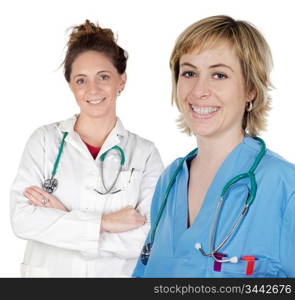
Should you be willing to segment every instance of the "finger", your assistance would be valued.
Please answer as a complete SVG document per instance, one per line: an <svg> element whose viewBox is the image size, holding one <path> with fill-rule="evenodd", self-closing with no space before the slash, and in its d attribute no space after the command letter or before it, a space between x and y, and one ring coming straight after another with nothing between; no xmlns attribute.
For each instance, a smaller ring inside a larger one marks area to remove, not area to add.
<svg viewBox="0 0 295 300"><path fill-rule="evenodd" d="M56 198L42 189L36 186L32 186L31 188L36 192L40 194L41 196L42 194L42 199L45 199L43 198L50 200L50 201L54 201Z"/></svg>
<svg viewBox="0 0 295 300"><path fill-rule="evenodd" d="M134 216L144 218L146 217L142 215L141 216L140 212L139 212L136 210L134 210Z"/></svg>
<svg viewBox="0 0 295 300"><path fill-rule="evenodd" d="M42 203L31 194L28 192L26 191L23 193L24 195L28 200L29 202L30 200L30 205L32 202L32 205L39 206L45 206Z"/></svg>
<svg viewBox="0 0 295 300"><path fill-rule="evenodd" d="M41 193L32 188L28 188L27 190L26 188L26 192L27 192L31 195L36 199L39 200L39 201L43 199L44 197Z"/></svg>
<svg viewBox="0 0 295 300"><path fill-rule="evenodd" d="M47 198L51 196L50 194L45 191L41 188L36 186L29 187L32 189L32 190L41 195L42 195L43 198Z"/></svg>
<svg viewBox="0 0 295 300"><path fill-rule="evenodd" d="M139 214L136 216L136 220L138 220L140 222L145 222L146 221L146 217Z"/></svg>
<svg viewBox="0 0 295 300"><path fill-rule="evenodd" d="M50 194L44 191L40 188L35 186L33 186L28 189L27 189L34 197L36 199L40 202L41 202L43 207L50 208L59 208L55 205L58 205L60 201ZM49 201L44 204L43 201L44 199L48 200Z"/></svg>
<svg viewBox="0 0 295 300"><path fill-rule="evenodd" d="M137 222L145 223L146 222L146 218L142 216L137 219L139 221Z"/></svg>
<svg viewBox="0 0 295 300"><path fill-rule="evenodd" d="M31 195L41 203L43 204L38 206L47 207L51 207L53 206L49 203L52 202L54 202L55 198L48 193L37 187L34 186L27 189ZM49 200L45 203L43 203L44 199L45 199Z"/></svg>
<svg viewBox="0 0 295 300"><path fill-rule="evenodd" d="M145 221L143 220L136 220L134 224L135 227L137 228L144 225L145 223Z"/></svg>
<svg viewBox="0 0 295 300"><path fill-rule="evenodd" d="M130 211L130 210L134 210L134 208L130 205L129 205L125 207L124 206L123 210Z"/></svg>
<svg viewBox="0 0 295 300"><path fill-rule="evenodd" d="M40 193L38 193L32 189L28 188L24 193L25 196L34 203L34 205L40 206L42 207L46 207L46 202L44 205L43 200L48 198L43 197Z"/></svg>

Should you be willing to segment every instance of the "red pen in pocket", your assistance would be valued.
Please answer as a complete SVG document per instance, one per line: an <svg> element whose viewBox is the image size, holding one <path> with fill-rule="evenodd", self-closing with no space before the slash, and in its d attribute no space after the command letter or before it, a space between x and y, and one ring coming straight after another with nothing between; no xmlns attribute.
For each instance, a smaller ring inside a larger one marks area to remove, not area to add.
<svg viewBox="0 0 295 300"><path fill-rule="evenodd" d="M255 263L256 258L253 256L242 256L241 259L245 261L247 261L246 271L246 275L253 275L254 271Z"/></svg>

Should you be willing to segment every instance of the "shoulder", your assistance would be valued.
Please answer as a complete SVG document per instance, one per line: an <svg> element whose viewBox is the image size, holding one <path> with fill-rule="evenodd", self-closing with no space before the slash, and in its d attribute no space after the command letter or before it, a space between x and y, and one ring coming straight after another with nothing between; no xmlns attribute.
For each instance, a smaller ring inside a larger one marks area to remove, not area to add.
<svg viewBox="0 0 295 300"><path fill-rule="evenodd" d="M173 176L177 170L180 166L181 165L183 165L184 161L182 157L176 159L170 164L166 167L159 178L156 189L156 191L160 191L160 192L166 189Z"/></svg>
<svg viewBox="0 0 295 300"><path fill-rule="evenodd" d="M257 179L259 182L259 186L260 190L274 199L279 199L283 210L285 209L291 199L294 198L295 192L295 165L284 158L275 152L271 150L267 149L265 155L261 161L257 169ZM273 203L279 203L274 201Z"/></svg>
<svg viewBox="0 0 295 300"><path fill-rule="evenodd" d="M73 130L77 117L76 115L73 116L65 120L58 121L42 125L34 131L38 132L46 137L53 137L51 136L58 137L56 136L60 137L63 133L64 132L68 132Z"/></svg>
<svg viewBox="0 0 295 300"><path fill-rule="evenodd" d="M128 139L144 147L154 147L154 143L152 141L145 138L129 130L125 129L125 133L128 137Z"/></svg>
<svg viewBox="0 0 295 300"><path fill-rule="evenodd" d="M69 123L74 123L75 121L75 116L65 120L42 125L35 129L31 134L27 142L27 146L32 144L37 145L43 144L42 145L50 144L54 141L59 141L62 136L64 131L69 131L64 129L72 125Z"/></svg>
<svg viewBox="0 0 295 300"><path fill-rule="evenodd" d="M132 151L135 155L135 152L143 156L148 155L148 156L155 152L159 152L153 141L147 139L137 134L126 129L124 131L124 136L126 136L128 140L127 141L127 146L131 152Z"/></svg>
<svg viewBox="0 0 295 300"><path fill-rule="evenodd" d="M282 198L286 199L287 204L292 198L293 204L295 199L294 194L295 196L295 165L289 162L285 159L276 153L270 150L267 150L266 157L264 163L264 171L263 175L266 180L271 184L272 184L275 189L279 191Z"/></svg>
<svg viewBox="0 0 295 300"><path fill-rule="evenodd" d="M170 179L171 177L175 172L180 165L183 165L184 161L184 157L179 157L173 161L167 166L163 172L161 177L166 181Z"/></svg>
<svg viewBox="0 0 295 300"><path fill-rule="evenodd" d="M268 173L272 176L281 176L286 177L284 176L289 176L293 177L294 185L295 187L295 165L284 158L275 152L271 150L267 149L263 163L264 171Z"/></svg>
<svg viewBox="0 0 295 300"><path fill-rule="evenodd" d="M260 171L265 173L265 175L274 176L278 175L279 176L290 174L295 180L295 165L288 161L280 155L273 151L267 148L264 156L259 164L260 166ZM261 145L258 141L248 137L244 142L247 147L247 151L249 156L251 160L257 158L258 153L261 149Z"/></svg>
<svg viewBox="0 0 295 300"><path fill-rule="evenodd" d="M75 115L67 119L51 123L41 126L45 133L50 134L57 134L59 135L63 133L64 132L68 132L73 131L74 126L77 119L77 115Z"/></svg>

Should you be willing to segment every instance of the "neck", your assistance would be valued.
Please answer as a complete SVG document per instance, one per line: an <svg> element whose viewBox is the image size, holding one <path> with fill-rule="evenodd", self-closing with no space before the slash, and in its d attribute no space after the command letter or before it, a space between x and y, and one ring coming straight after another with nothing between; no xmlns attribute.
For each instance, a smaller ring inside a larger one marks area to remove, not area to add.
<svg viewBox="0 0 295 300"><path fill-rule="evenodd" d="M110 117L106 118L96 118L90 117L81 113L78 117L74 127L74 130L78 133L82 140L93 146L98 147L102 147L103 144L110 132L114 127L116 123L116 118L115 114L111 119Z"/></svg>
<svg viewBox="0 0 295 300"><path fill-rule="evenodd" d="M197 137L198 149L198 154L196 158L196 161L199 166L201 165L211 168L218 168L228 155L236 146L242 142L244 136L242 132L238 132L234 134L232 133L222 135L218 137Z"/></svg>

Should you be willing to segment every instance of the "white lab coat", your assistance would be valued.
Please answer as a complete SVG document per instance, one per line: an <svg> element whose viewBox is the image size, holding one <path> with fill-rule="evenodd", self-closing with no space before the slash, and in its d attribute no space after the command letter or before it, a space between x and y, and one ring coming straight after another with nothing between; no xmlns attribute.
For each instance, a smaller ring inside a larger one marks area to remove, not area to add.
<svg viewBox="0 0 295 300"><path fill-rule="evenodd" d="M120 210L128 205L136 207L141 214L146 216L149 222L149 213L151 200L157 180L163 169L163 165L159 154L153 143L125 130L118 117L116 125L107 138L101 149L100 155L117 144L124 150L126 160L115 187L123 191L110 195L101 195L93 190L98 188L103 192L99 155L95 161L84 143L73 129L77 115L68 120L40 127L32 135L28 141L23 154L16 178L11 189L11 220L13 231L18 237L28 240L23 262L21 266L21 276L26 277L127 277L131 275L149 229L149 223L139 228L124 233L100 233L100 225L102 215ZM56 175L58 182L58 187L54 194L69 210L69 212L51 208L37 207L28 204L27 199L23 195L25 188L34 185L41 187L44 180L50 178L64 131L68 133ZM116 175L114 161L118 165L120 157L116 157L116 152L112 151L106 158L104 168L106 183L108 185L107 179L111 174Z"/></svg>

